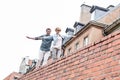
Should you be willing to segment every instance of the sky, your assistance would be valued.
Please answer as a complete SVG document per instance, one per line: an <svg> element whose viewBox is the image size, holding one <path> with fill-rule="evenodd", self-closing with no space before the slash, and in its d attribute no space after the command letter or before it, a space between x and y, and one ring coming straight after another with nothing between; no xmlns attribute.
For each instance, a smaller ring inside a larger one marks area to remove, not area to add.
<svg viewBox="0 0 120 80"><path fill-rule="evenodd" d="M1 47L0 52L0 80L2 80L11 73L15 71L15 72L19 72L19 67L23 57L28 56L29 56L30 59L38 59L38 54L41 41L39 40L30 40L25 37L25 36L29 36L34 37L39 36L43 34L45 34L45 30L48 26L49 27L52 29L52 34L56 33L54 31L55 27L61 27L62 29L62 33L64 34L66 28L69 27L73 28L75 21L78 21L79 23L80 11L80 7L84 2L84 4L92 6L92 5L96 5L107 8L109 5L113 5L115 6L119 4L120 2L120 0L0 0L0 49Z"/></svg>

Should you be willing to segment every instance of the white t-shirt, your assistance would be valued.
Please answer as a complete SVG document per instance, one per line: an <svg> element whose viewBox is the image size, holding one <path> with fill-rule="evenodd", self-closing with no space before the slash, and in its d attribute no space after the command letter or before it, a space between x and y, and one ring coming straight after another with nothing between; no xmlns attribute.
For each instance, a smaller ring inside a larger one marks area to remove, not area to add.
<svg viewBox="0 0 120 80"><path fill-rule="evenodd" d="M56 48L61 49L62 43L62 37L61 36L56 34L54 37L56 41L55 42L53 46L53 48Z"/></svg>

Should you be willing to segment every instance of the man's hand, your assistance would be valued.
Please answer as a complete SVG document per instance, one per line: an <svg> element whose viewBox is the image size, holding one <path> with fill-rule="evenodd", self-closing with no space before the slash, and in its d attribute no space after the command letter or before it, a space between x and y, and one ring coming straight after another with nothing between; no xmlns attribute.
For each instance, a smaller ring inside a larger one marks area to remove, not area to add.
<svg viewBox="0 0 120 80"><path fill-rule="evenodd" d="M35 40L36 39L28 36L26 36L26 37L26 38Z"/></svg>
<svg viewBox="0 0 120 80"><path fill-rule="evenodd" d="M29 35L28 37L27 35L26 38L30 39Z"/></svg>

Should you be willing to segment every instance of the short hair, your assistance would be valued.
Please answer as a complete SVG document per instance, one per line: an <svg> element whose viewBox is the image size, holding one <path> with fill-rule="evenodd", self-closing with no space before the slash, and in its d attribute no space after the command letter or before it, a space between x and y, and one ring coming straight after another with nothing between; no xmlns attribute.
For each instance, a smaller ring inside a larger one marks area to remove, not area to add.
<svg viewBox="0 0 120 80"><path fill-rule="evenodd" d="M61 28L57 27L56 26L55 31L59 30L57 31L61 31Z"/></svg>
<svg viewBox="0 0 120 80"><path fill-rule="evenodd" d="M46 31L48 30L52 30L49 28L47 28Z"/></svg>

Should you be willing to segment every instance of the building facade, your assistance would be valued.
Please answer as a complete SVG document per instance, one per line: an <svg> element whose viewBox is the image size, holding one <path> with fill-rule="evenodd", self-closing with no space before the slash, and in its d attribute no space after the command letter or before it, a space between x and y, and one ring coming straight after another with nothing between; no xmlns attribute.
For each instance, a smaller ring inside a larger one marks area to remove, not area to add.
<svg viewBox="0 0 120 80"><path fill-rule="evenodd" d="M80 20L81 22L77 25L73 25L76 27L74 27L76 32L75 35L77 37L74 37L70 39L64 44L65 49L64 53L65 51L64 55L66 55L70 54L79 49L87 45L99 40L109 34L115 31L115 30L119 30L119 26L120 12L120 4L119 4L116 6L115 7L113 6L112 5L106 8L104 8L97 6L89 6L84 4L82 5L81 6L81 15ZM82 27L78 29L77 26ZM112 29L111 27L112 25Z"/></svg>

